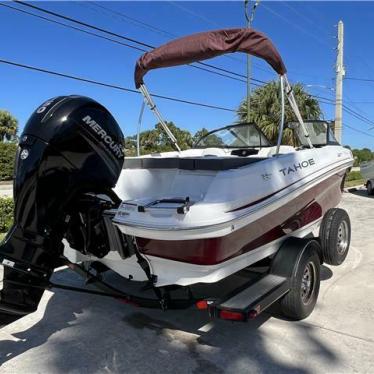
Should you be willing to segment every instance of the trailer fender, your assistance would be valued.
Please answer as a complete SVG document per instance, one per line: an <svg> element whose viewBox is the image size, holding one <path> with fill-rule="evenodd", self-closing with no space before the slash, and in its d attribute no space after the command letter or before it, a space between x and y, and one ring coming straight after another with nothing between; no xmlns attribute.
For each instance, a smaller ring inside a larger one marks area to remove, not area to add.
<svg viewBox="0 0 374 374"><path fill-rule="evenodd" d="M315 250L319 257L322 265L322 252L321 247L317 239L291 237L284 241L278 251L275 255L272 261L270 269L270 273L276 275L284 277L289 278L289 279L296 275L297 268L302 255L306 250L306 249L311 247Z"/></svg>

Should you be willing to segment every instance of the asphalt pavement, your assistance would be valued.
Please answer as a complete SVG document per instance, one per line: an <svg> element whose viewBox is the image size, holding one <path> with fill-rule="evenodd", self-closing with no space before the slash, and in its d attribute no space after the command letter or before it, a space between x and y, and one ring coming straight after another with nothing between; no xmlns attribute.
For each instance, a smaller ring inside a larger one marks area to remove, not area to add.
<svg viewBox="0 0 374 374"><path fill-rule="evenodd" d="M323 266L320 296L315 310L308 319L298 322L290 322L264 313L249 323L235 323L219 320L211 322L205 313L194 309L179 311L166 311L141 309L112 300L90 295L75 294L61 290L45 292L37 312L17 320L0 328L0 373L7 373L240 373L374 373L374 240L373 236L374 216L374 199L367 196L363 189L352 194L345 192L341 206L349 212L352 223L352 241L350 251L344 264L339 267ZM67 269L55 274L60 282L80 284L81 280Z"/></svg>

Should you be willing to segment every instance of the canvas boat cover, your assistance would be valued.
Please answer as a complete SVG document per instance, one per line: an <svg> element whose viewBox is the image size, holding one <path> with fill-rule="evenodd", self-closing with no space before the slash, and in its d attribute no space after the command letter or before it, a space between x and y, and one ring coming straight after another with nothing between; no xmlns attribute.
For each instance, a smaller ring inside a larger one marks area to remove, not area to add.
<svg viewBox="0 0 374 374"><path fill-rule="evenodd" d="M250 28L237 28L235 29L227 29L217 30L199 33L183 37L172 41L143 54L136 63L135 74L135 84L138 89L143 82L143 78L148 71L153 69L187 64L219 56L226 53L241 52L247 53L263 59L269 63L277 73L282 75L286 73L286 69L281 57L277 50L271 41L262 33Z"/></svg>

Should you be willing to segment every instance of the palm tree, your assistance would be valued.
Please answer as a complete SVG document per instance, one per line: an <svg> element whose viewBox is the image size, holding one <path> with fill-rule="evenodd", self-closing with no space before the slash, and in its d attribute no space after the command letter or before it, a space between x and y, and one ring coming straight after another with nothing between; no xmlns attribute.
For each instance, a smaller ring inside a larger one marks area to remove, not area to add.
<svg viewBox="0 0 374 374"><path fill-rule="evenodd" d="M276 143L278 135L278 128L281 112L281 106L279 82L272 81L254 90L251 96L249 121L257 124L271 141ZM306 92L302 84L298 83L292 86L293 90L301 115L303 119L320 119L322 113L318 101ZM247 105L245 99L240 105L237 111L240 123L247 122ZM282 140L284 144L295 145L295 140L291 129L285 129ZM293 122L297 120L287 100L285 110L285 123L289 122Z"/></svg>
<svg viewBox="0 0 374 374"><path fill-rule="evenodd" d="M18 126L18 122L16 118L15 118L7 111L0 110L0 141L9 140L11 140L15 138L17 133Z"/></svg>

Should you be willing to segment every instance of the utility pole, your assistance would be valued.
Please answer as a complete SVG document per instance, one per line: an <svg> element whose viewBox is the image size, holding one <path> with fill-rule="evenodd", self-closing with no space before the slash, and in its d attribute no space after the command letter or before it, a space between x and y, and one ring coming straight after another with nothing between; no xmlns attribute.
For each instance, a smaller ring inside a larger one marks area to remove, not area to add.
<svg viewBox="0 0 374 374"><path fill-rule="evenodd" d="M251 57L248 53L247 56L247 99L246 103L247 115L246 117L247 119L248 124L250 120L250 106L251 84ZM248 6L250 1L249 0L245 0L244 2L245 12L245 16L247 23L247 28L251 28L256 9L260 2L260 0L256 0L255 4L253 5L252 10L250 16L248 13Z"/></svg>
<svg viewBox="0 0 374 374"><path fill-rule="evenodd" d="M345 75L345 71L343 63L344 34L344 23L340 20L338 24L338 40L337 49L336 72L336 89L335 112L335 125L334 130L336 139L340 144L342 141L342 129L343 93L343 79Z"/></svg>

